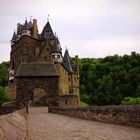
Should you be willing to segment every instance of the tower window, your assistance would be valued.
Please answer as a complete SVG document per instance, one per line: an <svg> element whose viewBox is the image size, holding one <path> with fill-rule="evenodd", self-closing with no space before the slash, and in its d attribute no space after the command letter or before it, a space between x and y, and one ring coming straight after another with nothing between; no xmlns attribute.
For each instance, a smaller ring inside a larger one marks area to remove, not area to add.
<svg viewBox="0 0 140 140"><path fill-rule="evenodd" d="M65 103L67 106L67 99L65 99Z"/></svg>
<svg viewBox="0 0 140 140"><path fill-rule="evenodd" d="M52 58L55 59L55 55L52 55Z"/></svg>

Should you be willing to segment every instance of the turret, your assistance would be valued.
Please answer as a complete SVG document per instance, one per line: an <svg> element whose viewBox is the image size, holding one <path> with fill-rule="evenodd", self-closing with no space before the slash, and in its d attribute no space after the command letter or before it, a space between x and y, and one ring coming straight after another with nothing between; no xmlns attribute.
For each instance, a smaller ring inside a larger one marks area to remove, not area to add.
<svg viewBox="0 0 140 140"><path fill-rule="evenodd" d="M69 73L73 73L73 70L70 62L70 58L68 50L66 48L65 53L63 59L63 63L62 61L63 66L67 69Z"/></svg>
<svg viewBox="0 0 140 140"><path fill-rule="evenodd" d="M23 28L23 24L22 26L19 22L17 25L17 30L16 41L20 39L22 32Z"/></svg>
<svg viewBox="0 0 140 140"><path fill-rule="evenodd" d="M15 31L14 31L11 41L11 47L16 41L16 35Z"/></svg>
<svg viewBox="0 0 140 140"><path fill-rule="evenodd" d="M61 46L59 42L58 38L55 37L52 48L51 49L51 58L54 63L61 63L62 61L62 51Z"/></svg>
<svg viewBox="0 0 140 140"><path fill-rule="evenodd" d="M32 36L33 38L37 38L38 40L38 31L37 20L35 19L33 19L33 31Z"/></svg>
<svg viewBox="0 0 140 140"><path fill-rule="evenodd" d="M29 26L26 18L25 22L22 32L22 36L25 35L31 36L31 32L29 28Z"/></svg>
<svg viewBox="0 0 140 140"><path fill-rule="evenodd" d="M47 39L51 40L55 39L55 37L49 22L49 20L43 29L43 30L41 34L42 39Z"/></svg>

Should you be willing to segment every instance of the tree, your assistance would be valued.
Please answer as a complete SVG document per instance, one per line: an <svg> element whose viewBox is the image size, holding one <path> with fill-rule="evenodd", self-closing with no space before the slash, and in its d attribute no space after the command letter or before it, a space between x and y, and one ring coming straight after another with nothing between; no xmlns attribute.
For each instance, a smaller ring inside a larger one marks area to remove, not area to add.
<svg viewBox="0 0 140 140"><path fill-rule="evenodd" d="M80 91L82 95L82 99L83 101L85 97L85 101L91 105L97 105L116 104L116 105L120 104L122 99L129 96L132 97L140 97L140 54L136 53L137 52L132 52L131 55L127 55L121 56L116 55L112 56L108 56L104 58L97 58L99 59L91 58L86 58L80 59L80 82L81 86Z"/></svg>
<svg viewBox="0 0 140 140"><path fill-rule="evenodd" d="M0 85L2 86L6 86L6 85L8 82L8 72L9 62L4 62L0 64Z"/></svg>
<svg viewBox="0 0 140 140"><path fill-rule="evenodd" d="M7 94L2 86L0 86L0 106L1 106L3 102L10 101L11 100L11 96Z"/></svg>

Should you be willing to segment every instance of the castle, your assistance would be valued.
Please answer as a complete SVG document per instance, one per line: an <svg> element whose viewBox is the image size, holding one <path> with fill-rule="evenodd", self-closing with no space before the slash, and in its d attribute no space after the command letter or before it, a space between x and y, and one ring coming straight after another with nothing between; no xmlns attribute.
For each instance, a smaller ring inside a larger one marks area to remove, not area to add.
<svg viewBox="0 0 140 140"><path fill-rule="evenodd" d="M29 23L26 19L24 24L17 23L17 32L14 31L13 38L12 36L11 43L10 63L9 76L9 87L15 91L16 96L16 100L19 106L22 105L30 100L33 102L39 102L43 104L48 104L48 106L71 107L79 106L80 99L79 98L79 65L78 56L76 55L74 59L74 63L72 66L68 50L65 50L64 57L62 54L62 50L59 39L54 33L48 20L41 33L38 32L38 27L36 19L30 20Z"/></svg>

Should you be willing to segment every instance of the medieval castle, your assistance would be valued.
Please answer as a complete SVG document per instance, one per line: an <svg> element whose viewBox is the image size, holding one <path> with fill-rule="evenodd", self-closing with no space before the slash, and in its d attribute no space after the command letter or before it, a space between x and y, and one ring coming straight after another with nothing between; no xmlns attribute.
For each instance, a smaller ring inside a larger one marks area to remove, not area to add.
<svg viewBox="0 0 140 140"><path fill-rule="evenodd" d="M78 56L75 56L75 64L72 65L71 62L68 50L65 50L64 57L62 54L62 50L59 39L53 31L48 20L41 33L38 32L38 27L36 19L30 20L29 23L26 19L24 24L17 23L17 32L14 32L13 36L11 40L10 66L9 73L9 87L15 91L16 96L16 100L19 105L22 105L29 100L33 102L41 100L43 104L48 104L48 106L70 107L74 107L79 105L79 65Z"/></svg>

